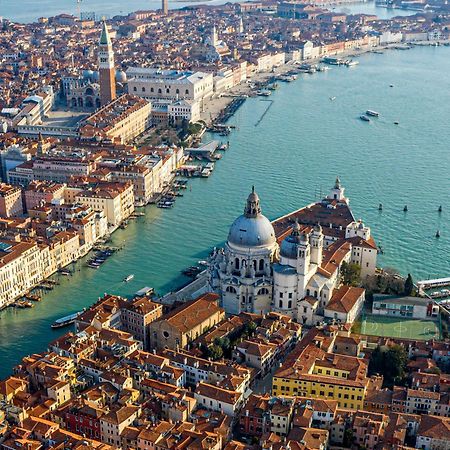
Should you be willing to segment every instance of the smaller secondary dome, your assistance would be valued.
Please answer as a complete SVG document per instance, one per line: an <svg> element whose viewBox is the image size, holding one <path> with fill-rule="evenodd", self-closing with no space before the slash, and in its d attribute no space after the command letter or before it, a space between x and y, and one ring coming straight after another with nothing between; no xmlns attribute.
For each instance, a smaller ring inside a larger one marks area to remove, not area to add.
<svg viewBox="0 0 450 450"><path fill-rule="evenodd" d="M121 82L123 83L127 81L127 76L125 72L121 70L117 70L115 75L116 79L117 82Z"/></svg>
<svg viewBox="0 0 450 450"><path fill-rule="evenodd" d="M83 78L87 78L89 79L93 77L94 72L91 70L83 70L82 74L83 76Z"/></svg>
<svg viewBox="0 0 450 450"><path fill-rule="evenodd" d="M258 196L253 187L252 191L248 197L244 213L236 219L230 228L228 239L229 243L240 246L247 247L271 246L276 243L275 232L271 222L262 214Z"/></svg>
<svg viewBox="0 0 450 450"><path fill-rule="evenodd" d="M298 255L298 249L299 245L304 245L307 240L307 235L301 231L300 225L296 221L294 225L293 225L291 234L283 240L280 246L280 255L287 258L292 259L296 259Z"/></svg>

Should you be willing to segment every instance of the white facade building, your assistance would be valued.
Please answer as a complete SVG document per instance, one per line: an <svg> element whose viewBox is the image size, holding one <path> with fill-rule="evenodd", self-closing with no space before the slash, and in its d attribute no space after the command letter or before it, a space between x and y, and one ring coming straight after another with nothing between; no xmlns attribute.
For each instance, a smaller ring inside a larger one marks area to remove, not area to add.
<svg viewBox="0 0 450 450"><path fill-rule="evenodd" d="M324 213L332 213L336 207L346 209L348 218L348 228L336 224L334 228L323 229L320 224L313 225L301 225L296 221L281 235L285 238L278 244L273 225L261 212L258 195L253 190L248 199L244 214L236 219L231 228L224 248L215 252L210 259L208 288L218 293L221 297L223 307L228 314L247 312L262 314L272 311L287 315L305 325L316 325L326 319L352 323L360 312L364 302L364 289L341 285L340 268L343 263L359 262L355 256L363 246L373 249L372 257L374 262L370 264L370 270L375 272L376 264L376 247L370 235L370 229L359 222L355 222L348 208L348 201L344 195L344 190L338 178L328 197L318 204L311 205L304 210L308 210L313 206ZM336 228L342 237L335 238ZM338 211L335 215L338 221L341 216Z"/></svg>
<svg viewBox="0 0 450 450"><path fill-rule="evenodd" d="M163 70L151 68L130 67L126 72L128 83L128 92L135 95L151 100L159 100L163 99L178 100L183 99L197 102L201 102L213 95L213 75L208 73L170 70Z"/></svg>

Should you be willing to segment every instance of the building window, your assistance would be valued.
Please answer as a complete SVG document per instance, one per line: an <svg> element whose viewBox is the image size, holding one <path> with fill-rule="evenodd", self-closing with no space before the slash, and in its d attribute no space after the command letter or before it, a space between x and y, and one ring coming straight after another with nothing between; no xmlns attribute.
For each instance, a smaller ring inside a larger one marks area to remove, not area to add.
<svg viewBox="0 0 450 450"><path fill-rule="evenodd" d="M283 301L281 300L279 300L279 307L282 308L283 306Z"/></svg>

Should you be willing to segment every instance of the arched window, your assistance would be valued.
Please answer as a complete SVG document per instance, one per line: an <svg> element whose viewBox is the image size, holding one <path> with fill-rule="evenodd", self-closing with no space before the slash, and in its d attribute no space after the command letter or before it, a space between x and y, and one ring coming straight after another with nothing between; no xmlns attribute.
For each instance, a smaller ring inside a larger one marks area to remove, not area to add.
<svg viewBox="0 0 450 450"><path fill-rule="evenodd" d="M283 308L283 301L281 300L279 300L279 308Z"/></svg>
<svg viewBox="0 0 450 450"><path fill-rule="evenodd" d="M135 85L133 88L134 93L135 92L137 92L137 88Z"/></svg>
<svg viewBox="0 0 450 450"><path fill-rule="evenodd" d="M315 290L314 293L314 297L317 298L318 294L317 290Z"/></svg>
<svg viewBox="0 0 450 450"><path fill-rule="evenodd" d="M187 95L189 95L189 91L187 88L185 91L186 96Z"/></svg>
<svg viewBox="0 0 450 450"><path fill-rule="evenodd" d="M162 92L161 88L159 88L158 91L159 94L163 93Z"/></svg>
<svg viewBox="0 0 450 450"><path fill-rule="evenodd" d="M288 303L288 309L291 309L292 307L292 300L289 300Z"/></svg>
<svg viewBox="0 0 450 450"><path fill-rule="evenodd" d="M265 295L269 294L269 290L266 288L262 288L258 291L257 295Z"/></svg>
<svg viewBox="0 0 450 450"><path fill-rule="evenodd" d="M233 286L228 286L227 285L226 292L234 294L236 294L237 291L236 290Z"/></svg>
<svg viewBox="0 0 450 450"><path fill-rule="evenodd" d="M152 86L150 90L153 94L154 91L154 89Z"/></svg>
<svg viewBox="0 0 450 450"><path fill-rule="evenodd" d="M168 87L166 90L167 95L168 94L170 93L170 89Z"/></svg>
<svg viewBox="0 0 450 450"><path fill-rule="evenodd" d="M306 294L308 296L310 296L310 289L307 289Z"/></svg>
<svg viewBox="0 0 450 450"><path fill-rule="evenodd" d="M179 94L180 92L178 88L176 90L176 94Z"/></svg>
<svg viewBox="0 0 450 450"><path fill-rule="evenodd" d="M257 269L257 261L255 260L253 260L253 265L255 272Z"/></svg>
<svg viewBox="0 0 450 450"><path fill-rule="evenodd" d="M239 269L240 264L239 263L239 258L235 258L235 269Z"/></svg>
<svg viewBox="0 0 450 450"><path fill-rule="evenodd" d="M264 270L264 259L260 259L259 264L259 269L260 271Z"/></svg>
<svg viewBox="0 0 450 450"><path fill-rule="evenodd" d="M145 92L146 91L145 87L142 87L142 92Z"/></svg>

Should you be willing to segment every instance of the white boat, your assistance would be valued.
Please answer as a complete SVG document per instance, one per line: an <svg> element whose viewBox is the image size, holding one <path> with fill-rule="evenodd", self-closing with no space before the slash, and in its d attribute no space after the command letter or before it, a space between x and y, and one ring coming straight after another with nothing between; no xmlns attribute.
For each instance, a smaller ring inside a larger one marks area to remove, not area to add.
<svg viewBox="0 0 450 450"><path fill-rule="evenodd" d="M366 115L374 117L378 117L381 115L377 112L372 110L367 110L366 113Z"/></svg>
<svg viewBox="0 0 450 450"><path fill-rule="evenodd" d="M359 62L358 61L350 60L345 63L347 67L355 66L359 64Z"/></svg>
<svg viewBox="0 0 450 450"><path fill-rule="evenodd" d="M337 97L333 96L329 98L331 100L329 101L334 101L336 98Z"/></svg>
<svg viewBox="0 0 450 450"><path fill-rule="evenodd" d="M81 313L82 312L78 312L73 314L72 314L56 320L55 321L51 326L52 329L60 328L64 327L73 323Z"/></svg>
<svg viewBox="0 0 450 450"><path fill-rule="evenodd" d="M127 277L125 277L123 281L126 283L130 281L134 278L134 274L132 274L128 275Z"/></svg>

